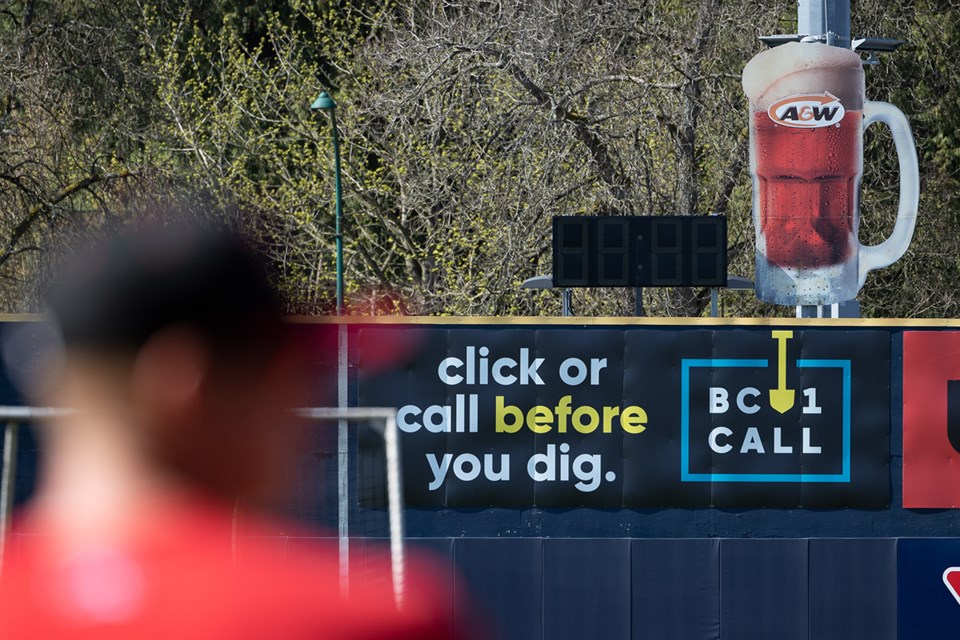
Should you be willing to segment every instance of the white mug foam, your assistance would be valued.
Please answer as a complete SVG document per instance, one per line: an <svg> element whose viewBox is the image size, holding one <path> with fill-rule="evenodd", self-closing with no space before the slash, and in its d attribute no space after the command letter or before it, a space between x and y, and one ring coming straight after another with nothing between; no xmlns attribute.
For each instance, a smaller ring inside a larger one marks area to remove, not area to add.
<svg viewBox="0 0 960 640"><path fill-rule="evenodd" d="M745 65L742 76L743 88L754 110L767 110L772 103L786 96L805 94L821 94L826 91L838 97L846 109L862 110L864 91L864 74L860 56L852 50L815 43L794 43L785 44L759 53Z"/></svg>

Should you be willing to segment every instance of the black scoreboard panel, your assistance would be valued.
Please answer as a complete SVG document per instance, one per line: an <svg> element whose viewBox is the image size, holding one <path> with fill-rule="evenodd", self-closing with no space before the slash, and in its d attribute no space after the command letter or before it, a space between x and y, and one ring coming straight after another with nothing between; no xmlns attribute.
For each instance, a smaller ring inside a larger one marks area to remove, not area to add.
<svg viewBox="0 0 960 640"><path fill-rule="evenodd" d="M557 287L620 287L703 286L720 287L727 285L727 233L726 218L722 216L554 216L553 221L553 284Z"/></svg>

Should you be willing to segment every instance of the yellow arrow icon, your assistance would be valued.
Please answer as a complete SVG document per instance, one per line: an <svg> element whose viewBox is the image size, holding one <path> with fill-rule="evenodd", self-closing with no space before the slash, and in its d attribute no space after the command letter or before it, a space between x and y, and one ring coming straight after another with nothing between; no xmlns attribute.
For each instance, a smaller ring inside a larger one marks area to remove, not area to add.
<svg viewBox="0 0 960 640"><path fill-rule="evenodd" d="M772 408L782 414L793 407L795 400L795 390L786 388L786 365L787 359L786 348L787 346L786 341L793 337L793 331L772 331L772 338L778 341L778 381L777 388L769 390L770 398L770 404Z"/></svg>

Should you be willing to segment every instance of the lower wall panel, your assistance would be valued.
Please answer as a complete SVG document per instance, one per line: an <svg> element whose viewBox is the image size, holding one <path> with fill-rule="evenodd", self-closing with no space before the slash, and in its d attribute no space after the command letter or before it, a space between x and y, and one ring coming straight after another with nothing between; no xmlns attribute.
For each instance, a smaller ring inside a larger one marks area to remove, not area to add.
<svg viewBox="0 0 960 640"><path fill-rule="evenodd" d="M559 640L571 640L594 637L599 624L603 631L602 637L625 638L630 637L630 598L631 584L630 541L626 539L575 539L553 538L543 540L543 637Z"/></svg>
<svg viewBox="0 0 960 640"><path fill-rule="evenodd" d="M895 640L897 636L897 585L899 577L897 570L897 539L889 538L863 539L816 539L809 539L809 606L810 638L820 640L844 640L852 638L870 638L876 640Z"/></svg>
<svg viewBox="0 0 960 640"><path fill-rule="evenodd" d="M720 637L720 560L718 539L633 539L631 543L632 637L637 639L658 638L665 640L685 640L691 638L714 640Z"/></svg>
<svg viewBox="0 0 960 640"><path fill-rule="evenodd" d="M721 602L720 628L722 638L732 640L752 640L760 638L783 640L809 640L809 606L808 541L804 539L723 539L719 550L721 573L719 595Z"/></svg>
<svg viewBox="0 0 960 640"><path fill-rule="evenodd" d="M940 538L749 539L473 538L425 538L408 540L412 559L425 554L454 567L454 574L443 573L439 591L449 595L442 604L466 626L488 628L504 640L620 639L653 640L930 640L956 638L960 623L960 596L954 599L941 580L945 566L960 569L960 540ZM275 544L291 553L336 553L336 538L276 537ZM371 553L380 561L384 541L352 540L350 561L358 568ZM25 534L14 534L9 542L14 550Z"/></svg>
<svg viewBox="0 0 960 640"><path fill-rule="evenodd" d="M543 540L539 538L510 539L505 546L504 539L482 539L464 538L456 540L454 561L463 585L456 594L458 615L470 615L470 609L478 612L498 638L522 639L543 637L544 590L543 585Z"/></svg>
<svg viewBox="0 0 960 640"><path fill-rule="evenodd" d="M892 640L897 637L897 539L672 539L454 538L451 559L462 580L459 611L468 596L505 640L578 638L684 640Z"/></svg>

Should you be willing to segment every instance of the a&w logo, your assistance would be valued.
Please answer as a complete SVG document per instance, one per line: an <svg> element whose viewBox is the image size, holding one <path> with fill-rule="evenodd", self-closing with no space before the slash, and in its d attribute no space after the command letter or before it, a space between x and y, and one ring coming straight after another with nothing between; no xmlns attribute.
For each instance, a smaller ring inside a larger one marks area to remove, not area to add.
<svg viewBox="0 0 960 640"><path fill-rule="evenodd" d="M838 124L844 116L845 112L844 108L837 97L826 92L820 95L793 95L782 98L772 104L768 110L769 117L776 123L795 128L816 128Z"/></svg>

